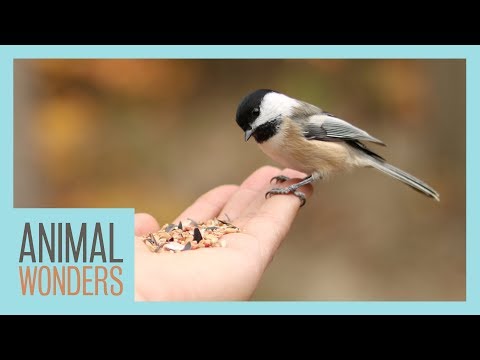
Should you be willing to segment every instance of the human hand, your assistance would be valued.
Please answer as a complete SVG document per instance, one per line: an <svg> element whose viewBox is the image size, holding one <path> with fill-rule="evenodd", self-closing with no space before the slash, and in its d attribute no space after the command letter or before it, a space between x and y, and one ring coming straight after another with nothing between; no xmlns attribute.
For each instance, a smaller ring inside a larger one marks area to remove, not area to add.
<svg viewBox="0 0 480 360"><path fill-rule="evenodd" d="M306 176L302 173L289 169L282 171L274 167L266 166L257 170L240 185L225 185L217 187L201 196L173 222L188 222L187 218L191 218L200 223L215 217L223 218L227 213L233 224L241 229L240 233L225 234L222 238L226 241L227 247L205 248L177 253L152 253L139 238L135 238L135 301L211 301L246 300L250 298L281 242L285 237L300 207L300 200L294 195L275 195L265 200L265 193L271 188L270 179L279 174L285 175L293 179L281 185L287 186ZM135 214L135 235L139 236L159 230L159 225L153 217L147 214ZM312 186L308 185L299 189L308 197L312 194Z"/></svg>

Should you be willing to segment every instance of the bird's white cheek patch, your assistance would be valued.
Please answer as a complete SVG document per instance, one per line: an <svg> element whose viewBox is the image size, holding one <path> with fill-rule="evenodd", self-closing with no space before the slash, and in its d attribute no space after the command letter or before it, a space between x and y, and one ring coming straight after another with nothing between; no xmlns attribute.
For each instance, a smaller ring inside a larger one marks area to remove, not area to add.
<svg viewBox="0 0 480 360"><path fill-rule="evenodd" d="M282 94L276 93L270 93L266 94L260 106L260 115L255 121L252 125L255 127L257 127L280 116L290 116L292 109L298 106L298 101L287 96Z"/></svg>

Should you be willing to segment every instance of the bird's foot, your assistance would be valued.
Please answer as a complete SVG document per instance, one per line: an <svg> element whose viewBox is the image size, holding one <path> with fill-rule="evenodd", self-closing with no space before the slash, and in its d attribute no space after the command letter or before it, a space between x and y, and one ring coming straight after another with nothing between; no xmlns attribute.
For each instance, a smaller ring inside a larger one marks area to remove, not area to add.
<svg viewBox="0 0 480 360"><path fill-rule="evenodd" d="M309 184L315 180L312 175L306 177L299 182L284 188L274 188L269 191L265 194L265 198L268 198L273 195L279 195L292 194L299 198L301 202L300 207L304 206L306 202L306 197L304 193L297 190L300 188L300 187ZM279 182L283 182L289 180L287 176L280 175L271 179Z"/></svg>
<svg viewBox="0 0 480 360"><path fill-rule="evenodd" d="M277 175L279 176L273 176L275 177L271 178L270 182L271 184L274 180L275 182L276 183L282 183L286 181L290 180L290 178L286 176L282 175Z"/></svg>
<svg viewBox="0 0 480 360"><path fill-rule="evenodd" d="M269 198L273 195L281 195L292 194L299 198L301 202L301 203L300 207L304 206L306 202L306 198L305 194L297 190L298 187L292 186L288 186L290 187L282 188L274 188L270 190L265 194L265 198Z"/></svg>

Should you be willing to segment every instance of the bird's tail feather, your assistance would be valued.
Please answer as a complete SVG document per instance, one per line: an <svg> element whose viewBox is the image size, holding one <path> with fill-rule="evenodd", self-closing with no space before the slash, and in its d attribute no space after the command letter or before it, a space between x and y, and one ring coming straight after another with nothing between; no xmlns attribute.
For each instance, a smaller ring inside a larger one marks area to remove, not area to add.
<svg viewBox="0 0 480 360"><path fill-rule="evenodd" d="M402 182L416 190L426 195L433 198L438 201L440 201L440 196L438 192L424 182L405 172L379 159L372 158L370 165L376 169Z"/></svg>

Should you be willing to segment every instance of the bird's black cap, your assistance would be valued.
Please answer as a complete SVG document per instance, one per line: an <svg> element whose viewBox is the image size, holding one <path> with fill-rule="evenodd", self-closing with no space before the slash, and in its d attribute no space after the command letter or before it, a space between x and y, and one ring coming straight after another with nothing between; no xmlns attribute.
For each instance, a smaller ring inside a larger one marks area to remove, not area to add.
<svg viewBox="0 0 480 360"><path fill-rule="evenodd" d="M236 116L236 121L239 126L245 131L251 128L251 124L255 121L259 114L258 112L254 112L254 108L259 108L262 101L265 95L272 92L277 92L270 89L259 89L245 96L238 106Z"/></svg>

